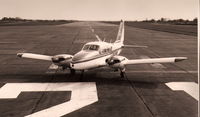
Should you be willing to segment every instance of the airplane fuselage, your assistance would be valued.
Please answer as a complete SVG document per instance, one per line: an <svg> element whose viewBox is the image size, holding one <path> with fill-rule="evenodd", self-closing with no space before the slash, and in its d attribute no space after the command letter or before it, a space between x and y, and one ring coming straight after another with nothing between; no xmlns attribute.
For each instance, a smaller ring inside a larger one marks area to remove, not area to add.
<svg viewBox="0 0 200 117"><path fill-rule="evenodd" d="M101 67L101 66L106 64L106 60L114 55L116 55L120 54L121 50L121 46L120 44L116 44L104 42L90 42L84 45L82 50L75 54L72 59L71 69L80 70L85 70L95 68ZM86 47L87 45L92 46L97 46L98 49L95 48L94 50L90 49L85 49L85 45Z"/></svg>

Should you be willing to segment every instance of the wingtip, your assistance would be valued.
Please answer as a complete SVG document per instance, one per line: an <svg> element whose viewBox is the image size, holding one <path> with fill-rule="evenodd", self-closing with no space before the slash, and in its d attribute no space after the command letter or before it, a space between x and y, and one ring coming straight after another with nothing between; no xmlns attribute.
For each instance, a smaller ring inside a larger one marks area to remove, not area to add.
<svg viewBox="0 0 200 117"><path fill-rule="evenodd" d="M17 57L20 57L21 58L23 54L24 53L17 53Z"/></svg>
<svg viewBox="0 0 200 117"><path fill-rule="evenodd" d="M178 62L189 59L186 57L176 57L175 60L175 62Z"/></svg>

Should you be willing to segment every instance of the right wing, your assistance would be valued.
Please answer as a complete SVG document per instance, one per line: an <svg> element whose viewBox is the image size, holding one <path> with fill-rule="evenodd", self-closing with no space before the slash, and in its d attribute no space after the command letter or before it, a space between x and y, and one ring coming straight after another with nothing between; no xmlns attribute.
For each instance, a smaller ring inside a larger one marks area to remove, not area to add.
<svg viewBox="0 0 200 117"><path fill-rule="evenodd" d="M134 45L123 45L122 48L147 48L147 46Z"/></svg>
<svg viewBox="0 0 200 117"><path fill-rule="evenodd" d="M52 61L52 56L43 55L39 54L27 53L17 53L17 56L23 58L28 58L41 60Z"/></svg>
<svg viewBox="0 0 200 117"><path fill-rule="evenodd" d="M187 57L171 57L169 58L156 58L142 59L128 60L124 61L123 65L124 64L125 65L140 64L146 64L161 63L172 63L182 61L187 59Z"/></svg>

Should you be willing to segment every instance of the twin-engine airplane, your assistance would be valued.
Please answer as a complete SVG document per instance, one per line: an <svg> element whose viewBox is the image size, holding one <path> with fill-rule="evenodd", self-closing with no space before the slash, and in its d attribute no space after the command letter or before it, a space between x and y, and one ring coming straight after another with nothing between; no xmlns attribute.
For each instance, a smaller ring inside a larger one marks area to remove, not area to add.
<svg viewBox="0 0 200 117"><path fill-rule="evenodd" d="M73 74L74 74L76 70L82 70L80 71L88 70L101 67L109 67L116 71L120 71L120 76L124 78L125 69L126 65L142 64L163 63L172 63L181 61L187 59L186 57L180 57L160 58L139 59L130 60L123 56L119 55L122 49L128 47L126 48L131 48L144 47L146 46L129 45L125 45L123 44L124 40L124 21L121 21L120 24L117 37L115 42L114 43L110 43L102 41L99 37L98 39L99 41L90 42L85 44L82 49L82 50L75 54L76 55L62 54L51 56L44 55L29 53L18 53L17 55L18 57L36 59L50 61L54 64L63 69L70 69L72 75Z"/></svg>

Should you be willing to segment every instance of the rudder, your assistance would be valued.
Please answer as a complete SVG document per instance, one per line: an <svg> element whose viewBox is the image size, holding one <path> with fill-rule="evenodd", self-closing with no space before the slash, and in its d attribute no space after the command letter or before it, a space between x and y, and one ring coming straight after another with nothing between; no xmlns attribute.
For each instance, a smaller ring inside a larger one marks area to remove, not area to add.
<svg viewBox="0 0 200 117"><path fill-rule="evenodd" d="M125 21L121 20L118 32L116 40L114 43L119 43L123 44L124 40L124 22Z"/></svg>

